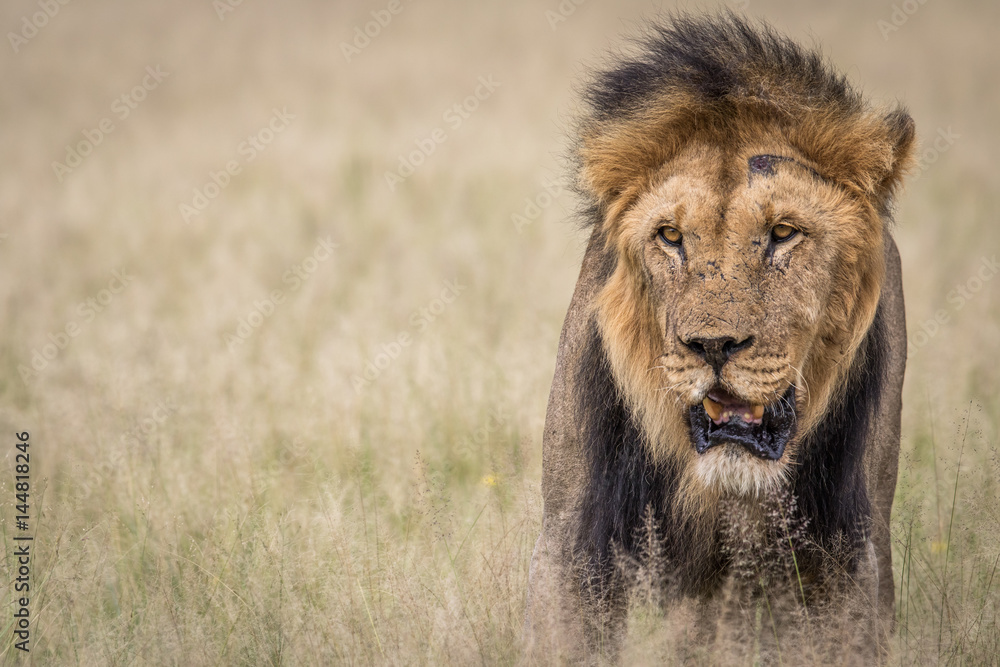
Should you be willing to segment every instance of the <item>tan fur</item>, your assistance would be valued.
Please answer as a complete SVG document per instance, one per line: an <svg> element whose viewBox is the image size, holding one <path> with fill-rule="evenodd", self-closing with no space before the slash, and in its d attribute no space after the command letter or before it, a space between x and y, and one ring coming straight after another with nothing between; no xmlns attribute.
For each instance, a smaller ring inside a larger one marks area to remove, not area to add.
<svg viewBox="0 0 1000 667"><path fill-rule="evenodd" d="M738 394L761 404L773 403L792 383L797 387L800 441L824 414L831 394L840 386L877 308L883 273L883 223L872 205L850 188L816 179L809 171L794 165L782 165L775 176L729 187L718 166L737 172L751 155L770 154L793 157L807 166L813 165L776 133L764 141L759 128L750 144L724 149L693 136L681 151L649 177L647 187L616 217L606 219L607 240L620 260L594 306L616 375L634 411L640 415L656 455L681 458L697 478L725 483L725 478L707 472L705 460L697 466L684 416L689 405L698 404L715 381L712 370L679 342L679 335L693 332L706 337L731 336L739 340L754 335L754 347L737 355L724 369L722 380ZM798 281L759 293L751 289L755 279L745 266L744 248L751 239L766 243L769 226L776 220L789 220L809 235L792 242L821 246L807 254L797 250L790 270L804 271ZM649 285L642 266L669 276L681 273L677 260L656 246L653 236L664 218L670 221L688 237L700 237L689 261L699 265L682 277ZM763 491L781 479L795 454L794 443L781 465L746 458L752 477L740 476L731 490ZM703 271L706 279L692 282L690 272ZM687 491L697 493L698 485L690 483ZM719 225L720 210L727 224Z"/></svg>
<svg viewBox="0 0 1000 667"><path fill-rule="evenodd" d="M819 424L843 384L881 302L894 346L905 333L896 253L884 215L912 160L913 123L902 110L852 106L818 100L801 80L779 80L764 66L742 73L746 89L712 101L678 84L669 85L638 107L613 115L594 114L579 125L577 186L600 213L563 332L546 425L543 468L544 526L533 557L528 615L529 640L540 645L575 646L583 633L571 544L578 520L578 500L588 477L576 406L573 371L583 348L589 319L596 320L616 383L639 422L651 457L683 471L675 509L711 533L721 500L760 498L784 485L804 438ZM691 337L753 339L722 367L721 383L732 393L757 404L773 405L793 383L796 388L798 431L778 462L757 458L735 445L718 446L700 455L693 448L686 415L718 381L708 364L680 341ZM906 352L893 349L886 401L864 464L876 522L870 570L872 597L879 596L883 621L891 624L892 584L887 528L898 447L898 394ZM763 260L772 226L788 223L801 232ZM769 176L748 173L748 159L759 154L786 157ZM665 221L683 233L684 256L655 237ZM609 252L617 259L610 277L599 276L599 257Z"/></svg>

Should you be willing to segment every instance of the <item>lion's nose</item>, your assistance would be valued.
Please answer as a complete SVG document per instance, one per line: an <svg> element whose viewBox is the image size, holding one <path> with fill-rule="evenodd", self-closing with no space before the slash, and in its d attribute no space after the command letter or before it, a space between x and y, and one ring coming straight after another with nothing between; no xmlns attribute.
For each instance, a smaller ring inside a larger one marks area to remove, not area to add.
<svg viewBox="0 0 1000 667"><path fill-rule="evenodd" d="M687 347L705 360L713 369L718 376L723 366L732 354L751 345L752 336L738 342L732 337L703 338L693 337L680 341Z"/></svg>

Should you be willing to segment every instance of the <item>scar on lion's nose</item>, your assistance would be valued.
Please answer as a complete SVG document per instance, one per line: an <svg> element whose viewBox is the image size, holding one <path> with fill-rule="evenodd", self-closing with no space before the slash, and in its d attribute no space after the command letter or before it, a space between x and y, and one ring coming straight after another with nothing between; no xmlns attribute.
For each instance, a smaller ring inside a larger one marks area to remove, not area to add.
<svg viewBox="0 0 1000 667"><path fill-rule="evenodd" d="M712 367L716 374L720 373L723 366L732 354L751 345L753 340L752 336L738 342L732 337L703 338L694 337L680 340L684 345L701 357Z"/></svg>

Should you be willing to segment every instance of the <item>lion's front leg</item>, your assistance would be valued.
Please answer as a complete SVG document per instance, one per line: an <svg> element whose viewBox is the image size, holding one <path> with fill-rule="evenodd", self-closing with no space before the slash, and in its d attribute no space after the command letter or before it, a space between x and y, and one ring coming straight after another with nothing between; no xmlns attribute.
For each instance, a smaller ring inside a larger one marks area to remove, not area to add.
<svg viewBox="0 0 1000 667"><path fill-rule="evenodd" d="M620 645L624 626L625 606L621 595L597 597L588 582L587 567L574 556L571 550L573 521L565 517L547 517L543 523L543 528L533 551L529 574L529 587L525 620L525 653L529 663L577 664L615 655Z"/></svg>

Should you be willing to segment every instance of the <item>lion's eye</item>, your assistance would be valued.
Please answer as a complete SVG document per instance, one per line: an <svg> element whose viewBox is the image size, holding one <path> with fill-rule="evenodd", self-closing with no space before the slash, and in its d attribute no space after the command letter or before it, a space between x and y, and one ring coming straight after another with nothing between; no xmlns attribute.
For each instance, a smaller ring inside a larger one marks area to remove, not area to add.
<svg viewBox="0 0 1000 667"><path fill-rule="evenodd" d="M663 226L658 231L658 237L664 242L672 246L680 246L682 238L682 235L680 231L673 227L667 226Z"/></svg>
<svg viewBox="0 0 1000 667"><path fill-rule="evenodd" d="M794 237L799 231L795 228L786 224L778 224L773 227L771 231L771 237L776 242L781 242L786 241Z"/></svg>

